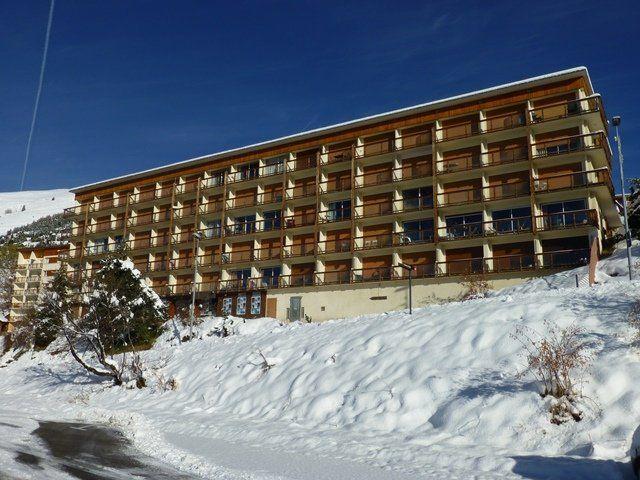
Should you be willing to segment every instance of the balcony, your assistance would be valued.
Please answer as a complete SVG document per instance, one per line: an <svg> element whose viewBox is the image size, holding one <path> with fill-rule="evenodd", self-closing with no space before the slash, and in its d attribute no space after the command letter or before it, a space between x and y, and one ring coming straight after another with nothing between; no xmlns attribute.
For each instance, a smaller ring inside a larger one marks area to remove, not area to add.
<svg viewBox="0 0 640 480"><path fill-rule="evenodd" d="M398 169L389 169L385 171L370 173L365 173L354 177L354 188L363 188L387 184L401 180L402 176L397 177L396 173L401 172L402 168Z"/></svg>
<svg viewBox="0 0 640 480"><path fill-rule="evenodd" d="M588 264L589 263L590 253L589 249L574 249L572 250L566 250L547 252L536 254L536 259L538 268L552 269L557 268L575 267Z"/></svg>
<svg viewBox="0 0 640 480"><path fill-rule="evenodd" d="M223 209L223 204L222 199L218 201L214 201L201 204L198 208L201 215L208 215L221 213Z"/></svg>
<svg viewBox="0 0 640 480"><path fill-rule="evenodd" d="M383 267L376 267L357 269L351 269L352 277L352 283L377 282L395 280L400 278L395 272L395 268L391 266L387 266Z"/></svg>
<svg viewBox="0 0 640 480"><path fill-rule="evenodd" d="M263 178L264 177L271 177L283 174L285 171L285 166L284 161L280 161L282 162L262 166L259 170L259 177Z"/></svg>
<svg viewBox="0 0 640 480"><path fill-rule="evenodd" d="M438 239L445 241L449 241L491 236L510 234L528 233L532 231L532 224L530 215L523 217L517 217L479 222L474 222L465 224L453 225L438 228Z"/></svg>
<svg viewBox="0 0 640 480"><path fill-rule="evenodd" d="M126 242L128 247L132 250L139 250L165 246L169 245L171 237L167 234L168 235L160 235L131 240Z"/></svg>
<svg viewBox="0 0 640 480"><path fill-rule="evenodd" d="M287 189L286 194L286 199L291 200L309 197L314 197L317 195L318 191L315 184L309 184L301 186L296 186L291 189Z"/></svg>
<svg viewBox="0 0 640 480"><path fill-rule="evenodd" d="M136 204L154 201L162 199L168 199L172 196L173 192L173 187L165 187L161 189L152 189L130 194L129 197L129 204Z"/></svg>
<svg viewBox="0 0 640 480"><path fill-rule="evenodd" d="M124 218L119 218L121 219L102 221L87 225L86 233L91 234L106 232L114 230L119 230L124 228Z"/></svg>
<svg viewBox="0 0 640 480"><path fill-rule="evenodd" d="M187 219L191 217L195 217L196 212L197 208L195 204L191 205L173 209L174 215L174 219L179 220Z"/></svg>
<svg viewBox="0 0 640 480"><path fill-rule="evenodd" d="M489 146L489 152L483 153L482 156L487 166L493 166L516 163L529 160L529 150L527 146L521 145L498 150L491 150L492 146Z"/></svg>
<svg viewBox="0 0 640 480"><path fill-rule="evenodd" d="M394 151L395 141L393 134L389 134L386 138L378 140L368 141L365 139L364 143L355 148L355 157L359 159L374 156L386 154Z"/></svg>
<svg viewBox="0 0 640 480"><path fill-rule="evenodd" d="M293 172L302 171L310 169L315 169L318 163L318 159L317 155L304 155L306 156L297 157L296 159L287 161L286 166L286 170L289 172Z"/></svg>
<svg viewBox="0 0 640 480"><path fill-rule="evenodd" d="M147 225L169 221L171 217L171 212L168 210L161 212L147 213L130 217L127 220L127 227L134 227Z"/></svg>
<svg viewBox="0 0 640 480"><path fill-rule="evenodd" d="M262 247L254 249L252 259L256 261L261 261L276 260L281 258L281 247Z"/></svg>
<svg viewBox="0 0 640 480"><path fill-rule="evenodd" d="M596 210L591 209L587 210L580 210L557 213L545 214L536 216L536 228L541 231L548 231L569 229L592 226L590 227L598 227L598 218Z"/></svg>
<svg viewBox="0 0 640 480"><path fill-rule="evenodd" d="M345 221L349 221L351 218L351 206L339 209L322 210L318 212L318 219L319 223L333 223Z"/></svg>
<svg viewBox="0 0 640 480"><path fill-rule="evenodd" d="M534 189L536 193L541 193L581 188L604 185L613 193L613 187L608 169L602 168L600 169L564 174L551 175L543 178L534 179Z"/></svg>
<svg viewBox="0 0 640 480"><path fill-rule="evenodd" d="M385 201L381 202L367 203L355 207L355 218L360 219L370 218L391 215L395 213L394 205L394 201Z"/></svg>
<svg viewBox="0 0 640 480"><path fill-rule="evenodd" d="M319 190L320 194L327 194L331 193L340 192L350 191L352 186L350 175L348 178L336 178L328 180L322 181L319 184Z"/></svg>
<svg viewBox="0 0 640 480"><path fill-rule="evenodd" d="M168 270L166 261L151 261L153 262L148 262L146 265L146 271L147 273L158 272L164 272Z"/></svg>
<svg viewBox="0 0 640 480"><path fill-rule="evenodd" d="M596 132L587 134L571 136L545 141L537 142L532 144L533 154L533 158L541 158L562 155L570 153L581 152L603 148L609 165L611 162L611 153L608 142L603 132Z"/></svg>
<svg viewBox="0 0 640 480"><path fill-rule="evenodd" d="M282 251L283 257L288 258L300 257L309 256L315 255L316 249L316 245L313 243L294 243L287 246L282 246Z"/></svg>
<svg viewBox="0 0 640 480"><path fill-rule="evenodd" d="M321 154L321 164L325 165L329 165L334 164L345 162L351 162L354 155L354 144L346 147L334 148L329 147L328 152Z"/></svg>
<svg viewBox="0 0 640 480"><path fill-rule="evenodd" d="M185 269L189 269L193 268L194 264L194 257L180 257L176 258L169 259L168 265L170 270Z"/></svg>
<svg viewBox="0 0 640 480"><path fill-rule="evenodd" d="M526 125L526 116L523 110L522 112L515 112L488 118L486 120L486 127L483 133L489 133L501 131L509 129L521 127Z"/></svg>
<svg viewBox="0 0 640 480"><path fill-rule="evenodd" d="M319 241L317 246L318 254L347 253L351 251L351 239L340 239L336 240L329 240Z"/></svg>
<svg viewBox="0 0 640 480"><path fill-rule="evenodd" d="M279 288L302 287L306 287L315 285L314 278L314 273L304 273L302 274L280 275L279 278Z"/></svg>
<svg viewBox="0 0 640 480"><path fill-rule="evenodd" d="M126 205L126 198L121 197L119 198L114 198L104 199L88 204L89 210L91 212L102 211L118 207L122 207Z"/></svg>
<svg viewBox="0 0 640 480"><path fill-rule="evenodd" d="M283 217L283 224L285 229L298 228L298 227L311 226L315 225L316 221L316 216L315 212L312 213L296 214L289 216Z"/></svg>
<svg viewBox="0 0 640 480"><path fill-rule="evenodd" d="M397 234L387 233L386 234L366 235L354 238L354 250L367 250L387 248L396 245Z"/></svg>
<svg viewBox="0 0 640 480"><path fill-rule="evenodd" d="M326 271L321 274L316 274L315 279L315 283L318 285L326 285L347 284L351 283L351 273L350 269L345 271Z"/></svg>
<svg viewBox="0 0 640 480"><path fill-rule="evenodd" d="M441 174L478 169L483 166L482 157L479 151L475 152L466 152L447 157L441 160L437 161L436 171Z"/></svg>
<svg viewBox="0 0 640 480"><path fill-rule="evenodd" d="M222 253L221 258L223 264L229 264L249 262L255 259L252 250L243 250L241 251L234 251Z"/></svg>
<svg viewBox="0 0 640 480"><path fill-rule="evenodd" d="M197 256L197 260L198 266L204 269L214 268L221 264L222 256L218 253L210 253Z"/></svg>
<svg viewBox="0 0 640 480"><path fill-rule="evenodd" d="M223 173L202 179L202 189L211 189L221 187L223 187L225 182L225 173Z"/></svg>
<svg viewBox="0 0 640 480"><path fill-rule="evenodd" d="M531 123L535 124L553 120L568 118L573 116L577 116L582 114L601 111L601 102L599 96L592 96L577 100L571 100L563 101L539 107L534 107L528 111L530 117Z"/></svg>
<svg viewBox="0 0 640 480"><path fill-rule="evenodd" d="M484 187L483 190L483 196L485 201L499 200L504 199L521 197L522 196L530 196L530 182L528 181L522 181L511 183L506 183Z"/></svg>
<svg viewBox="0 0 640 480"><path fill-rule="evenodd" d="M429 128L423 131L411 133L406 135L401 135L399 145L397 141L396 143L397 147L396 150L407 150L419 147L432 145L432 134L430 126Z"/></svg>
<svg viewBox="0 0 640 480"><path fill-rule="evenodd" d="M482 133L478 120L471 121L468 121L452 125L444 126L436 130L436 142L442 142L466 138Z"/></svg>
<svg viewBox="0 0 640 480"><path fill-rule="evenodd" d="M479 203L483 201L482 187L472 187L470 188L454 189L438 194L438 206L448 206L461 205L475 203Z"/></svg>
<svg viewBox="0 0 640 480"><path fill-rule="evenodd" d="M78 205L71 207L65 208L63 211L63 215L66 217L70 217L77 216L85 214L88 210L88 204L81 204L83 205Z"/></svg>
<svg viewBox="0 0 640 480"><path fill-rule="evenodd" d="M414 244L433 243L434 239L434 230L408 230L401 232L393 234L393 242L395 246L409 246Z"/></svg>
<svg viewBox="0 0 640 480"><path fill-rule="evenodd" d="M407 213L419 211L428 210L433 208L433 196L426 196L424 197L410 197L399 200L394 200L394 208L397 213Z"/></svg>
<svg viewBox="0 0 640 480"><path fill-rule="evenodd" d="M201 181L198 177L198 179L192 179L187 181L183 183L180 183L175 186L175 191L176 195L184 195L196 193L198 190L199 185Z"/></svg>
<svg viewBox="0 0 640 480"><path fill-rule="evenodd" d="M232 173L229 173L227 177L227 183L236 183L254 180L260 177L260 169L256 163L255 166L249 167L251 168L242 169Z"/></svg>

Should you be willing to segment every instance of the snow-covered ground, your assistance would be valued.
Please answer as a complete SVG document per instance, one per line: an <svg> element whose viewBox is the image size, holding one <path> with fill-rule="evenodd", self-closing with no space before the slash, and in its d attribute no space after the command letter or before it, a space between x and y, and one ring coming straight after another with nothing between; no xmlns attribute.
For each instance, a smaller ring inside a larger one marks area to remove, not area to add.
<svg viewBox="0 0 640 480"><path fill-rule="evenodd" d="M0 192L0 235L4 235L9 230L21 226L26 225L40 218L62 212L66 208L74 205L74 195L65 189L54 189L50 190L15 192Z"/></svg>
<svg viewBox="0 0 640 480"><path fill-rule="evenodd" d="M157 378L178 380L178 389L161 391L153 374L150 388L141 390L112 387L84 375L69 358L44 352L24 355L0 369L0 411L20 411L38 419L101 421L122 428L138 448L187 471L215 479L383 480L392 479L630 479L629 442L640 420L640 352L626 318L631 305L640 298L640 281L629 282L625 277L626 259L622 251L599 264L598 285L575 287L575 274L584 279L584 268L547 277L476 300L426 307L413 312L397 312L312 324L281 325L268 319L235 322L234 335L224 338L210 334L221 320L210 318L199 327L200 339L180 344L171 329L144 356L147 366L155 368ZM518 375L524 368L523 347L511 334L522 324L544 335L546 320L562 327L574 324L583 327L593 363L582 379L584 420L557 426L549 422L548 403L539 396L532 377ZM38 479L38 473L3 456L0 450L0 472ZM264 370L261 352L272 367ZM0 438L12 430L0 426Z"/></svg>

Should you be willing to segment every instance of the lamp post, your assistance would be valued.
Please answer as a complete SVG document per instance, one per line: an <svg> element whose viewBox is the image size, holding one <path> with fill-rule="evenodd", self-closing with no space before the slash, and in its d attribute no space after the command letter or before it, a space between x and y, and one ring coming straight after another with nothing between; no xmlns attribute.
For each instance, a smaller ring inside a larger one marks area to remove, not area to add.
<svg viewBox="0 0 640 480"><path fill-rule="evenodd" d="M409 299L409 313L411 316L412 312L412 273L414 269L414 266L412 265L407 264L403 263L399 263L398 266L402 268L407 271L408 271Z"/></svg>
<svg viewBox="0 0 640 480"><path fill-rule="evenodd" d="M192 285L192 295L190 309L190 333L189 338L192 339L193 337L193 327L195 320L195 312L196 290L196 283L198 271L198 263L197 259L199 247L199 243L202 237L201 232L195 232L193 235L195 245L194 246L194 273Z"/></svg>
<svg viewBox="0 0 640 480"><path fill-rule="evenodd" d="M621 116L614 116L612 119L612 123L615 128L615 135L614 139L617 145L620 175L622 199L624 218L625 235L628 263L629 279L633 280L631 252L631 234L629 229L629 225L627 207L627 203L625 189L625 184L623 166L624 161L623 158L621 139L619 131L619 127L621 123Z"/></svg>

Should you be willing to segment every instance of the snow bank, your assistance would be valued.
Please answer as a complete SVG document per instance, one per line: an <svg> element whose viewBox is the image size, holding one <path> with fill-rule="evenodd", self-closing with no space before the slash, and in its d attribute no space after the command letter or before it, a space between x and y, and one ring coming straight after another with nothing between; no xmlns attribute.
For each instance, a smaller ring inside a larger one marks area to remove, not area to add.
<svg viewBox="0 0 640 480"><path fill-rule="evenodd" d="M0 235L6 234L8 230L21 226L26 225L40 218L58 213L62 213L65 208L70 207L74 205L74 195L65 189L55 189L53 190L15 192L0 192ZM25 210L21 211L24 206Z"/></svg>
<svg viewBox="0 0 640 480"><path fill-rule="evenodd" d="M158 379L177 379L178 390L110 388L85 378L68 358L41 353L23 357L0 370L0 405L13 401L29 403L38 414L46 414L47 408L37 406L37 396L46 395L47 406L56 404L56 415L125 418L121 425L140 447L191 471L215 478L223 466L229 476L249 469L250 474L238 478L354 479L358 478L411 479L582 478L624 478L629 473L628 454L631 437L640 420L640 356L625 318L632 304L640 297L639 282L630 283L623 276L624 252L600 263L597 287L575 286L575 274L584 275L583 269L557 274L498 292L484 299L424 307L413 312L394 312L325 323L284 325L269 319L250 320L230 319L231 336L218 336L222 320L210 318L197 327L198 340L179 343L186 327L170 328L144 357ZM524 366L523 347L512 335L519 324L544 334L546 319L562 327L576 323L582 327L594 362L580 384L586 396L584 421L551 425L547 406L531 377L520 376Z"/></svg>

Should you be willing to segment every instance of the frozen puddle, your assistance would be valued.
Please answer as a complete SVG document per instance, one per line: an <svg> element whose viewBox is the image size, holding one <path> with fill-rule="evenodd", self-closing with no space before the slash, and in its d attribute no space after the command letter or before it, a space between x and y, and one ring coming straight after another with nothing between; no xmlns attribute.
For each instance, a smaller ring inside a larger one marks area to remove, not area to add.
<svg viewBox="0 0 640 480"><path fill-rule="evenodd" d="M23 436L23 426L17 425L6 419L0 422L0 426L3 436L0 447L3 451L0 461L0 480L29 479L78 479L82 480L167 479L177 479L184 480L196 478L185 474L165 465L135 450L127 439L117 430L102 426L81 423L41 421L28 437Z"/></svg>

